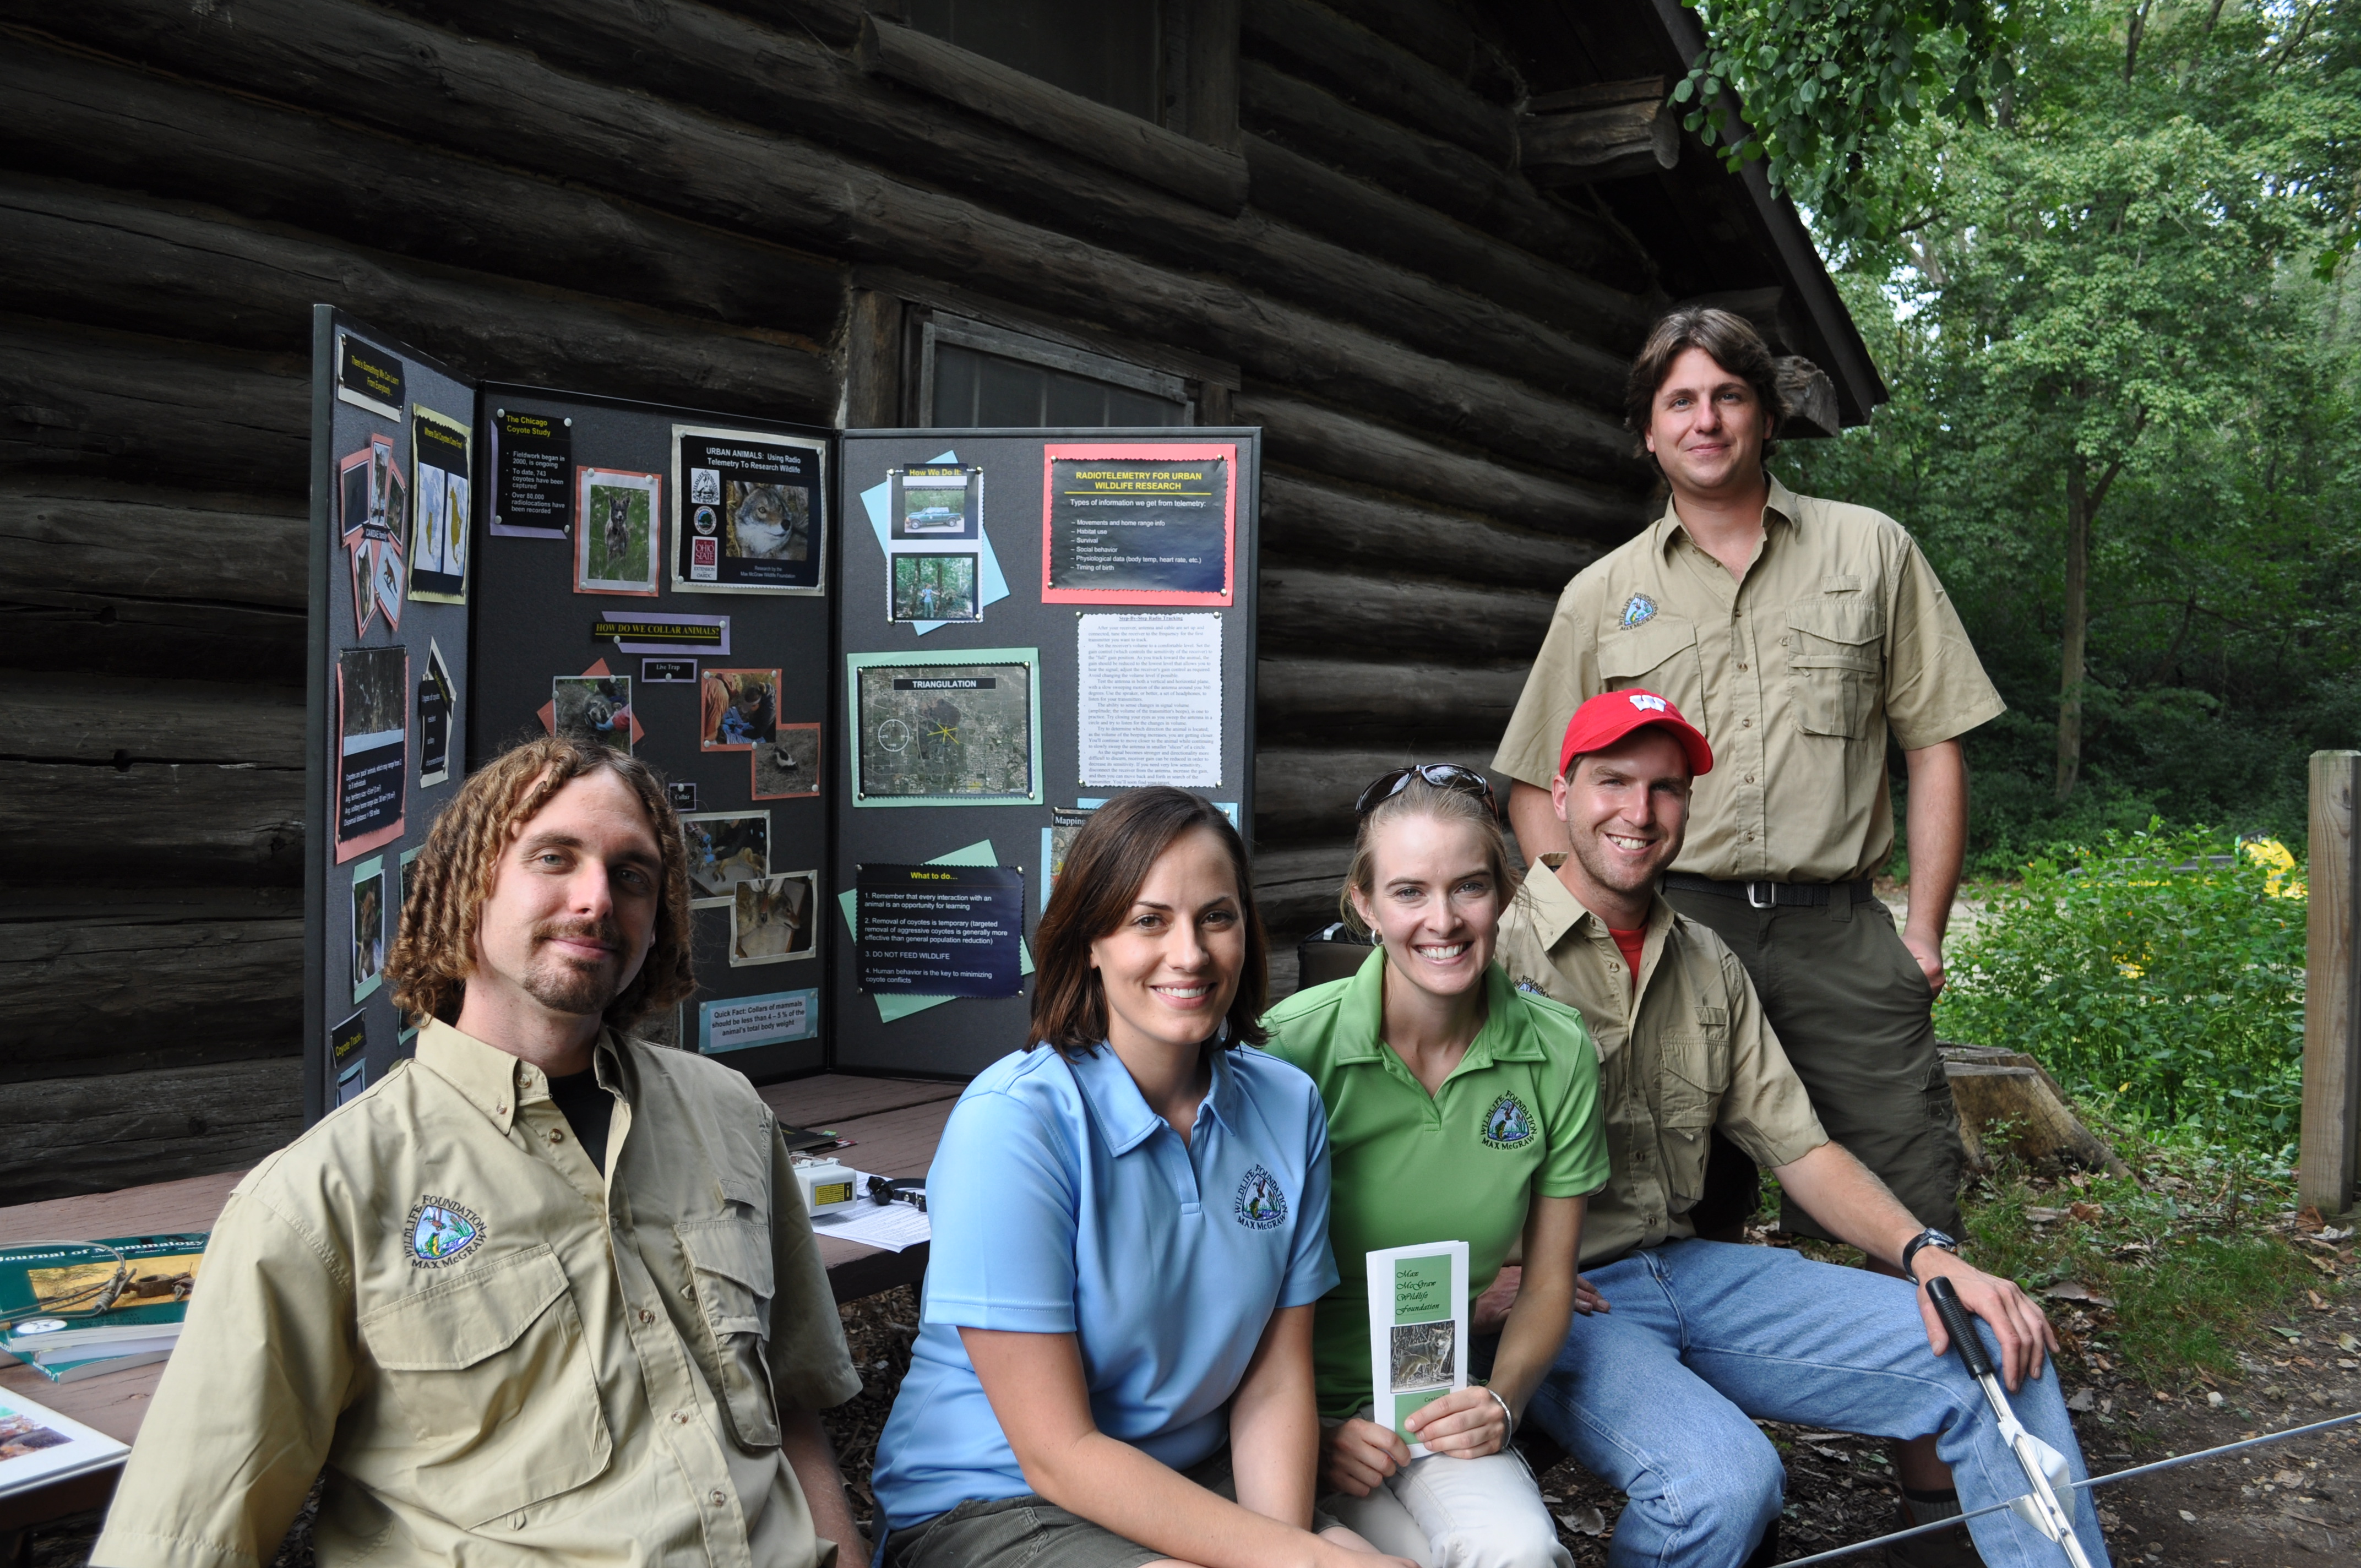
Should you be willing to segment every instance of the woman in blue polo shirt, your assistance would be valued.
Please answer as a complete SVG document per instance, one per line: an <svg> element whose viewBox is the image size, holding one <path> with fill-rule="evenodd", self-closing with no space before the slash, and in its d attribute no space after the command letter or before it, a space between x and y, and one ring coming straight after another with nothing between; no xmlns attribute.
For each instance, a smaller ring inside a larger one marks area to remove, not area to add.
<svg viewBox="0 0 2361 1568"><path fill-rule="evenodd" d="M1279 1563L1379 1564L1348 1531L1313 1535L1318 1439L1310 1357L1312 1306L1338 1279L1328 1245L1325 1112L1309 1078L1256 1049L1268 959L1238 834L1217 809L1181 790L1152 787L1101 807L1076 838L1038 933L1032 1046L994 1064L971 1084L949 1120L928 1180L934 1235L914 1359L880 1440L872 1486L883 1511L880 1554L886 1568L1134 1568L1170 1558L1214 1568Z"/></svg>

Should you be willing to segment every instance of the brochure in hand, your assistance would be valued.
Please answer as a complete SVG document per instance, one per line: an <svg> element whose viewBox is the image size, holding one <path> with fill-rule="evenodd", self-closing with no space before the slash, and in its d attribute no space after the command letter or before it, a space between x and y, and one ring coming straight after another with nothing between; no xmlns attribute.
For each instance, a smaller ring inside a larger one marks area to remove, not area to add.
<svg viewBox="0 0 2361 1568"><path fill-rule="evenodd" d="M0 1389L0 1498L120 1463L129 1451L126 1444L62 1416L10 1390Z"/></svg>
<svg viewBox="0 0 2361 1568"><path fill-rule="evenodd" d="M0 1248L0 1347L26 1361L55 1361L70 1351L81 1356L112 1354L116 1344L146 1350L178 1334L209 1237L206 1232L108 1238L103 1244L37 1243ZM109 1290L115 1292L104 1311L89 1310L106 1300ZM129 1277L116 1285L119 1271Z"/></svg>
<svg viewBox="0 0 2361 1568"><path fill-rule="evenodd" d="M1368 1252L1366 1255L1370 1320L1374 1420L1391 1428L1408 1442L1412 1458L1425 1457L1430 1451L1401 1426L1406 1418L1427 1403L1466 1385L1468 1298L1468 1246L1464 1241L1447 1241Z"/></svg>

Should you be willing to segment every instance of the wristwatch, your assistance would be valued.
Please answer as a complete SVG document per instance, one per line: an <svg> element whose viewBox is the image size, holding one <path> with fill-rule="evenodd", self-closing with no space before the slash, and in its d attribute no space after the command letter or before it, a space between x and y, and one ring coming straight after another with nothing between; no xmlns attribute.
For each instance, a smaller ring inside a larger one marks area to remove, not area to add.
<svg viewBox="0 0 2361 1568"><path fill-rule="evenodd" d="M1957 1256L1960 1244L1952 1237L1940 1230L1930 1227L1924 1230L1909 1241L1902 1250L1900 1259L1902 1269L1915 1285L1920 1282L1913 1268L1913 1260L1920 1249L1932 1245Z"/></svg>

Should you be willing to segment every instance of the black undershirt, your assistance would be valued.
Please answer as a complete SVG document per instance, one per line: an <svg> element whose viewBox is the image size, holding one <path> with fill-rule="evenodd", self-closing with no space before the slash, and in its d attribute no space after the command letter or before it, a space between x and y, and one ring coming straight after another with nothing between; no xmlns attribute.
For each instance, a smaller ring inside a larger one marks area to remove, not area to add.
<svg viewBox="0 0 2361 1568"><path fill-rule="evenodd" d="M603 1175L606 1170L607 1144L614 1103L613 1095L598 1083L595 1068L576 1074L547 1079L551 1099L570 1125L584 1150Z"/></svg>

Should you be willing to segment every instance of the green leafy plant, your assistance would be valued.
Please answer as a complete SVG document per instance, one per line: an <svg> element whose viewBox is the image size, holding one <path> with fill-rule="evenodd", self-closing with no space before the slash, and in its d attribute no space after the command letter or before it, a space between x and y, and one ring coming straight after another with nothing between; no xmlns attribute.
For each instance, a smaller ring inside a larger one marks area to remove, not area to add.
<svg viewBox="0 0 2361 1568"><path fill-rule="evenodd" d="M2253 858L2206 829L2170 830L2157 822L2140 833L2110 832L2069 860L2036 859L2019 886L1998 892L1973 932L1949 954L1949 981L1935 1014L1943 1038L2030 1051L2078 1097L2159 1131L2276 1155L2293 1140L2300 1109L2306 901L2281 866Z"/></svg>

